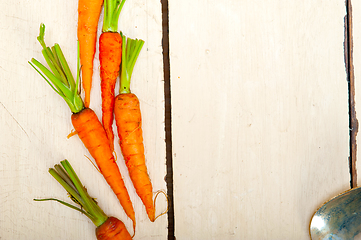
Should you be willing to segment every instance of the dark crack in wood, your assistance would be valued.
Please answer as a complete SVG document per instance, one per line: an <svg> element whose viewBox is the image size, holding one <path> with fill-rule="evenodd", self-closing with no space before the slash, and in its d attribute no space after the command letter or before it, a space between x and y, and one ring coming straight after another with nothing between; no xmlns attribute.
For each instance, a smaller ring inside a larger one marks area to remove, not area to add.
<svg viewBox="0 0 361 240"><path fill-rule="evenodd" d="M352 23L352 9L351 0L346 0L345 32L344 51L345 49L345 62L347 74L348 88L349 94L349 127L350 143L349 141L350 149L349 163L350 179L350 184L351 188L357 187L357 172L356 168L357 152L357 139L356 139L358 131L358 121L356 116L355 103L355 88L353 58L353 46Z"/></svg>

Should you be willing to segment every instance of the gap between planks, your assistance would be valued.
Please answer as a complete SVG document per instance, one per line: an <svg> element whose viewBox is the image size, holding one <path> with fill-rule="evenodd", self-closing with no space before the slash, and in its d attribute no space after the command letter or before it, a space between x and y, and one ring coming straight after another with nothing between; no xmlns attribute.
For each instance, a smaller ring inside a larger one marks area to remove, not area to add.
<svg viewBox="0 0 361 240"><path fill-rule="evenodd" d="M353 188L357 187L357 172L356 168L357 152L357 142L356 138L358 131L358 121L356 116L355 103L355 86L354 77L353 54L353 46L352 23L352 7L351 0L345 0L346 7L345 26L345 39L344 43L345 55L345 62L347 74L349 103L349 132L350 138L349 142L350 148L349 164L350 178L350 187Z"/></svg>
<svg viewBox="0 0 361 240"><path fill-rule="evenodd" d="M165 131L166 153L166 162L167 170L166 179L168 198L169 209L168 210L168 240L175 240L174 221L174 212L173 189L173 169L172 136L171 113L171 96L170 73L169 45L169 21L168 0L161 0L162 10L162 38L163 58L164 80L164 87L165 109Z"/></svg>

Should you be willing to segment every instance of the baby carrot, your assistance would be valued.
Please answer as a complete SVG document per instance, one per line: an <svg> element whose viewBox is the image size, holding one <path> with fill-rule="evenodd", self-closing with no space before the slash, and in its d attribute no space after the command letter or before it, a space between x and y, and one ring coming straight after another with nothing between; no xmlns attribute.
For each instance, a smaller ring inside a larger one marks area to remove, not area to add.
<svg viewBox="0 0 361 240"><path fill-rule="evenodd" d="M123 50L120 83L120 94L116 97L114 111L120 146L130 177L138 195L142 201L146 209L149 218L152 222L155 221L155 207L153 201L153 196L152 185L147 170L145 160L143 138L141 125L142 121L141 117L140 104L137 96L130 91L130 81L133 69L137 58L144 43L144 40L132 39L123 36Z"/></svg>
<svg viewBox="0 0 361 240"><path fill-rule="evenodd" d="M117 32L118 28L118 19L122 8L126 0L105 0L104 5L104 19L102 31L99 40L99 53L100 69L101 87L102 109L102 123L107 134L112 151L114 148L114 134L112 128L113 121L114 97L115 97L114 92L116 81L119 74L119 67L121 63L122 55L122 39L121 34Z"/></svg>
<svg viewBox="0 0 361 240"><path fill-rule="evenodd" d="M82 83L85 94L85 98L84 101L85 107L89 107L90 103L90 94L92 85L93 65L94 58L96 50L96 46L97 28L103 2L103 0L79 0L78 5L78 23L77 34L79 43L80 51L80 58L82 78Z"/></svg>

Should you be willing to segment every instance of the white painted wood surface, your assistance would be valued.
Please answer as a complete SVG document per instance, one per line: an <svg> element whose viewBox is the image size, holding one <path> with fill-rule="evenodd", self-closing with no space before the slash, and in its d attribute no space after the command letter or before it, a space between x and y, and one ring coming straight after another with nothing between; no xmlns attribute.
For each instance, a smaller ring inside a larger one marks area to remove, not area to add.
<svg viewBox="0 0 361 240"><path fill-rule="evenodd" d="M175 222L175 235L178 240L205 239L309 239L309 222L313 213L324 201L349 188L348 93L343 50L345 5L343 1L293 1L283 0L269 1L261 0L179 1L169 0L172 109Z"/></svg>
<svg viewBox="0 0 361 240"><path fill-rule="evenodd" d="M31 67L27 62L33 57L45 64L37 38L41 21L46 25L46 41L48 45L60 44L74 75L76 71L76 45L77 1L49 1L43 0L27 1L1 1L0 30L0 158L0 239L95 239L95 228L92 222L79 213L55 202L33 202L33 198L55 197L70 202L65 191L48 173L48 169L65 158L69 160L91 195L95 197L105 212L121 219L132 234L132 223L126 216L118 201L102 177L85 156L91 157L77 136L66 139L72 128L70 120L71 112L66 104ZM145 44L134 69L131 87L133 92L138 95L141 103L145 146L148 169L155 190L166 190L164 179L166 173L165 160L164 125L164 105L163 72L161 39L162 35L161 6L160 1L150 0L142 1L126 1L119 22L119 27L128 37L145 39ZM136 211L137 227L135 239L167 239L167 217L163 216L152 224L148 219L144 208L132 187L123 162L118 144L115 143L118 161ZM101 106L99 80L99 61L97 52L95 62L95 68L91 106L100 118L101 114ZM166 209L166 199L159 196L157 204L158 213ZM100 21L99 32L101 28L102 21Z"/></svg>

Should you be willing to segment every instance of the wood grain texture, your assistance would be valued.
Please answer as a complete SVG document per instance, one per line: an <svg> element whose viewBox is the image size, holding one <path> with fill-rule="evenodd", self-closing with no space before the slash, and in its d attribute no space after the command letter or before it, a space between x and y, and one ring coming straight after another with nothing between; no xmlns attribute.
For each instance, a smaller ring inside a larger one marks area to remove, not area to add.
<svg viewBox="0 0 361 240"><path fill-rule="evenodd" d="M51 176L46 170L65 158L69 160L92 196L96 197L99 204L107 214L117 217L124 222L130 232L132 228L132 222L126 216L117 199L102 177L85 156L91 157L77 136L66 138L72 129L70 118L71 113L66 104L31 67L27 62L33 57L44 63L40 46L36 39L39 33L39 26L42 21L46 26L45 39L48 45L60 44L74 75L76 71L76 45L77 1L23 1L1 2L0 7L3 11L0 17L0 116L0 154L1 158L0 169L0 239L95 239L95 228L91 221L79 213L54 202L33 202L33 198L55 197L70 202L65 191ZM164 179L166 174L164 132L164 92L163 85L161 6L159 1L147 0L143 1L127 1L123 8L119 22L119 28L128 37L145 39L145 44L134 69L132 80L131 89L139 98L141 105L146 159L149 173L155 190L166 190ZM136 211L137 227L135 239L167 239L167 219L164 215L153 224L149 221L143 205L133 189L120 152L119 146L116 141L117 162L123 175ZM91 107L100 118L101 110L99 67L99 58L96 52ZM158 214L166 209L166 200L159 196L157 204ZM102 16L98 30L100 33Z"/></svg>
<svg viewBox="0 0 361 240"><path fill-rule="evenodd" d="M349 188L348 92L343 50L345 5L343 1L265 1L261 0L251 1L184 1L169 1L171 85L172 99L172 118L175 224L176 239L309 239L308 228L312 214L324 201Z"/></svg>

